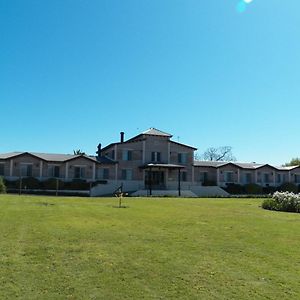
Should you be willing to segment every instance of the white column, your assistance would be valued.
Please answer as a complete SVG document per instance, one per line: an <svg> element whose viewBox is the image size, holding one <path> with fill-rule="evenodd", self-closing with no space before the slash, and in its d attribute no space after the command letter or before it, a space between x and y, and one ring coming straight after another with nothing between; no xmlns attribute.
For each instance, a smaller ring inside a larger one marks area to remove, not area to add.
<svg viewBox="0 0 300 300"><path fill-rule="evenodd" d="M10 177L14 176L13 175L13 159L11 159L10 162Z"/></svg>
<svg viewBox="0 0 300 300"><path fill-rule="evenodd" d="M146 156L146 152L145 154L146 148L146 143L145 139L142 143L143 150L142 151L142 160L144 165L146 160L146 158L145 160Z"/></svg>
<svg viewBox="0 0 300 300"><path fill-rule="evenodd" d="M276 174L274 170L273 172L273 180L274 188L276 185Z"/></svg>
<svg viewBox="0 0 300 300"><path fill-rule="evenodd" d="M169 171L167 168L165 172L165 178L166 186L168 189L168 175Z"/></svg>
<svg viewBox="0 0 300 300"><path fill-rule="evenodd" d="M69 164L70 163L66 162L65 171L65 178L67 181L68 178Z"/></svg>
<svg viewBox="0 0 300 300"><path fill-rule="evenodd" d="M167 159L169 165L170 163L170 143L168 140L168 150Z"/></svg>
<svg viewBox="0 0 300 300"><path fill-rule="evenodd" d="M258 180L257 175L257 170L255 170L255 177L254 175L255 178L254 179L256 185Z"/></svg>
<svg viewBox="0 0 300 300"><path fill-rule="evenodd" d="M237 178L238 176L237 180L238 182L236 183L240 184L240 170L238 167L237 174Z"/></svg>
<svg viewBox="0 0 300 300"><path fill-rule="evenodd" d="M115 179L117 182L118 178L118 164L115 164Z"/></svg>
<svg viewBox="0 0 300 300"><path fill-rule="evenodd" d="M288 182L291 182L291 171L289 171L288 174Z"/></svg>
<svg viewBox="0 0 300 300"><path fill-rule="evenodd" d="M117 160L118 156L117 149L117 144L116 146L115 144L114 149L115 154L113 159L116 160Z"/></svg>
<svg viewBox="0 0 300 300"><path fill-rule="evenodd" d="M219 186L220 178L220 171L217 167L217 186Z"/></svg>
<svg viewBox="0 0 300 300"><path fill-rule="evenodd" d="M39 173L40 180L43 176L43 162L41 159L40 163L40 167L39 165L40 168Z"/></svg>
<svg viewBox="0 0 300 300"><path fill-rule="evenodd" d="M96 163L93 163L93 173L92 178L94 182L96 178Z"/></svg>
<svg viewBox="0 0 300 300"><path fill-rule="evenodd" d="M194 185L194 166L192 166L192 182Z"/></svg>

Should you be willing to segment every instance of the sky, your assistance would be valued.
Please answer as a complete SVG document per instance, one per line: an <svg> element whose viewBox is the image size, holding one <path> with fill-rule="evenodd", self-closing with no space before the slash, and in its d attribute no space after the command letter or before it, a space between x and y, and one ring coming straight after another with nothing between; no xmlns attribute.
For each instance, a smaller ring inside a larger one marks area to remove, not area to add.
<svg viewBox="0 0 300 300"><path fill-rule="evenodd" d="M200 155L209 147L230 145L238 161L267 163L280 165L300 155L300 35L299 0L131 0L0 0L0 97L1 127L0 152L21 151L60 153L72 153L74 149L80 149L89 154L95 154L98 143L105 145L119 140L119 132L124 130L126 139L153 127L173 134L173 140L197 147Z"/></svg>

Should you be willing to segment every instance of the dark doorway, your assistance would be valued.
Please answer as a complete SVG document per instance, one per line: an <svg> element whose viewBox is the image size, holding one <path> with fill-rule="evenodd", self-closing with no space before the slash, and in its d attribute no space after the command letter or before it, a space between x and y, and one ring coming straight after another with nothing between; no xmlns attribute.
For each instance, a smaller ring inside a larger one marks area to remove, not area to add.
<svg viewBox="0 0 300 300"><path fill-rule="evenodd" d="M153 189L164 189L165 187L165 175L163 171L152 171L146 170L145 173L145 185L147 189L151 187Z"/></svg>

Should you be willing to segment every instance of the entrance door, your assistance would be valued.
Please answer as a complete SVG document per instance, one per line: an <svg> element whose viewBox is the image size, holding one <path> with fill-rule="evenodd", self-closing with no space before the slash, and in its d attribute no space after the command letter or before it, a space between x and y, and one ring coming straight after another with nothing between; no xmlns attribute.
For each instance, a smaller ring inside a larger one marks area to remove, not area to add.
<svg viewBox="0 0 300 300"><path fill-rule="evenodd" d="M147 189L151 186L153 190L154 189L161 189L165 188L165 176L163 171L147 171L146 169L145 174L145 185Z"/></svg>

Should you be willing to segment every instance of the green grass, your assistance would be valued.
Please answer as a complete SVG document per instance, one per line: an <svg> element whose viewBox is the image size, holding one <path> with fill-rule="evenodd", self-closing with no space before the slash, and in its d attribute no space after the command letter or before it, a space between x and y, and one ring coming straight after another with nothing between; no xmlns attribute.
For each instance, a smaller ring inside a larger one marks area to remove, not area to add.
<svg viewBox="0 0 300 300"><path fill-rule="evenodd" d="M198 299L300 299L300 215L268 211L260 208L261 199L167 199L127 198L123 201L127 208L113 208L117 203L117 198L65 198L0 195L0 299Z"/></svg>

